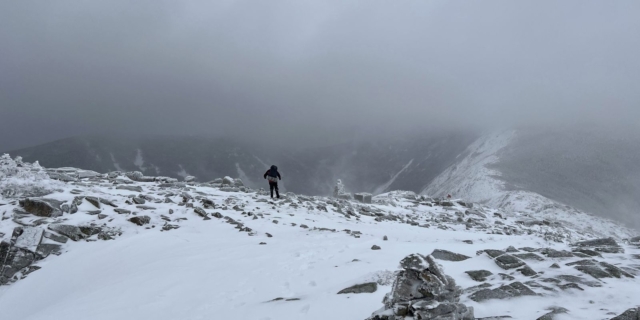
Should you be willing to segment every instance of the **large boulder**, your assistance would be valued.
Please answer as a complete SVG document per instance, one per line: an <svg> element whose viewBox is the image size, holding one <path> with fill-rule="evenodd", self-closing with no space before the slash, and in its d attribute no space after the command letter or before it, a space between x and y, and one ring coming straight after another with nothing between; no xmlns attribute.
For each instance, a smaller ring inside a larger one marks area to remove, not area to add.
<svg viewBox="0 0 640 320"><path fill-rule="evenodd" d="M474 319L473 309L460 303L461 288L456 285L454 279L446 275L432 256L425 256L418 254L413 254L404 258L400 263L403 270L399 272L392 287L392 291L384 297L384 308L374 313L369 319L374 320L426 319L440 319L461 320Z"/></svg>
<svg viewBox="0 0 640 320"><path fill-rule="evenodd" d="M51 199L35 198L28 198L19 201L20 206L27 212L37 216L46 217L57 217L62 215L62 211L60 207L62 203L61 201Z"/></svg>
<svg viewBox="0 0 640 320"><path fill-rule="evenodd" d="M222 180L222 185L225 186L234 186L234 179L228 176L225 176Z"/></svg>

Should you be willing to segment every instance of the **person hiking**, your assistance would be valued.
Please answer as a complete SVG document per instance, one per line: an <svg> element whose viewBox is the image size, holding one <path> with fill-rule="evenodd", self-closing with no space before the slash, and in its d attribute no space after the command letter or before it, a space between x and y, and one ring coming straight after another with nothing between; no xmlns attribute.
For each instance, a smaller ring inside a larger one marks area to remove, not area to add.
<svg viewBox="0 0 640 320"><path fill-rule="evenodd" d="M281 176L276 165L272 165L270 169L266 171L263 178L268 179L270 188L271 196L272 200L273 198L274 188L276 193L277 198L280 198L279 193L278 184L278 180L281 180Z"/></svg>

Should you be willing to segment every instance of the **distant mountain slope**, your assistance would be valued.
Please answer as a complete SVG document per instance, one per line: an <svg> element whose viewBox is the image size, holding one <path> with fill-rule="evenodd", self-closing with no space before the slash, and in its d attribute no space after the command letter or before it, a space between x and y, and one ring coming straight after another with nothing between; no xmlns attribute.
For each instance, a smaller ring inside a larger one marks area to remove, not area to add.
<svg viewBox="0 0 640 320"><path fill-rule="evenodd" d="M177 137L148 136L144 137L117 137L95 136L69 138L37 146L8 152L13 156L21 156L27 161L38 161L45 167L77 167L100 172L119 171L140 171L148 175L159 175L180 178L188 174L196 176L200 182L228 175L241 178L250 187L261 187L266 185L261 175L272 164L278 165L282 174L281 189L312 195L326 195L331 193L337 179L342 179L349 192L384 192L395 189L420 191L434 178L453 163L458 155L477 137L472 133L446 133L434 135L418 135L405 139L388 139L384 141L355 141L326 147L297 150L280 146L276 147L254 146L227 138L221 139L189 136Z"/></svg>
<svg viewBox="0 0 640 320"><path fill-rule="evenodd" d="M616 219L628 223L636 228L640 227L640 138L612 131L567 129L563 130L530 130L508 131L486 135L475 142L465 152L466 156L439 175L422 193L437 196L451 194L497 207L534 212L551 212L579 210Z"/></svg>

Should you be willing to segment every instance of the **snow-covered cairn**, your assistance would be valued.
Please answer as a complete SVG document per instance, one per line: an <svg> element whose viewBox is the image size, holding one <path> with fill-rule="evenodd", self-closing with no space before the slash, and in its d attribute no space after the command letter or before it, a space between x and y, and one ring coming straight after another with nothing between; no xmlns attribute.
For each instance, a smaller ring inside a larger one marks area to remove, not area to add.
<svg viewBox="0 0 640 320"><path fill-rule="evenodd" d="M63 183L51 179L45 170L41 167L37 161L32 164L22 161L21 157L12 158L7 154L0 156L0 196L8 197L33 196L40 196L48 194L61 187Z"/></svg>
<svg viewBox="0 0 640 320"><path fill-rule="evenodd" d="M392 287L392 291L386 295L383 301L385 307L374 313L368 320L430 319L439 320L474 320L473 308L460 303L461 288L456 285L453 278L444 274L443 270L435 261L431 255L425 256L418 254L413 254L404 258L400 263L403 270L399 272Z"/></svg>
<svg viewBox="0 0 640 320"><path fill-rule="evenodd" d="M344 185L340 179L338 179L336 184L334 188L333 196L336 198L349 200L353 198L351 194L346 192L345 189Z"/></svg>

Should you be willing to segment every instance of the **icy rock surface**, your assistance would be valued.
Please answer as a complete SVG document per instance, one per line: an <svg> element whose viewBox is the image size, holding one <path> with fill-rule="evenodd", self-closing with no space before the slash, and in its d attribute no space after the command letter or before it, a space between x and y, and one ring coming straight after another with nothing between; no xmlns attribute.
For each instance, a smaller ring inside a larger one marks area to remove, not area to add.
<svg viewBox="0 0 640 320"><path fill-rule="evenodd" d="M418 254L413 254L404 258L400 263L403 269L398 275L392 287L392 291L386 295L384 301L385 307L368 318L369 320L428 319L475 320L473 309L459 302L462 291L460 287L456 286L455 280L451 277L447 276L431 255L425 256Z"/></svg>

